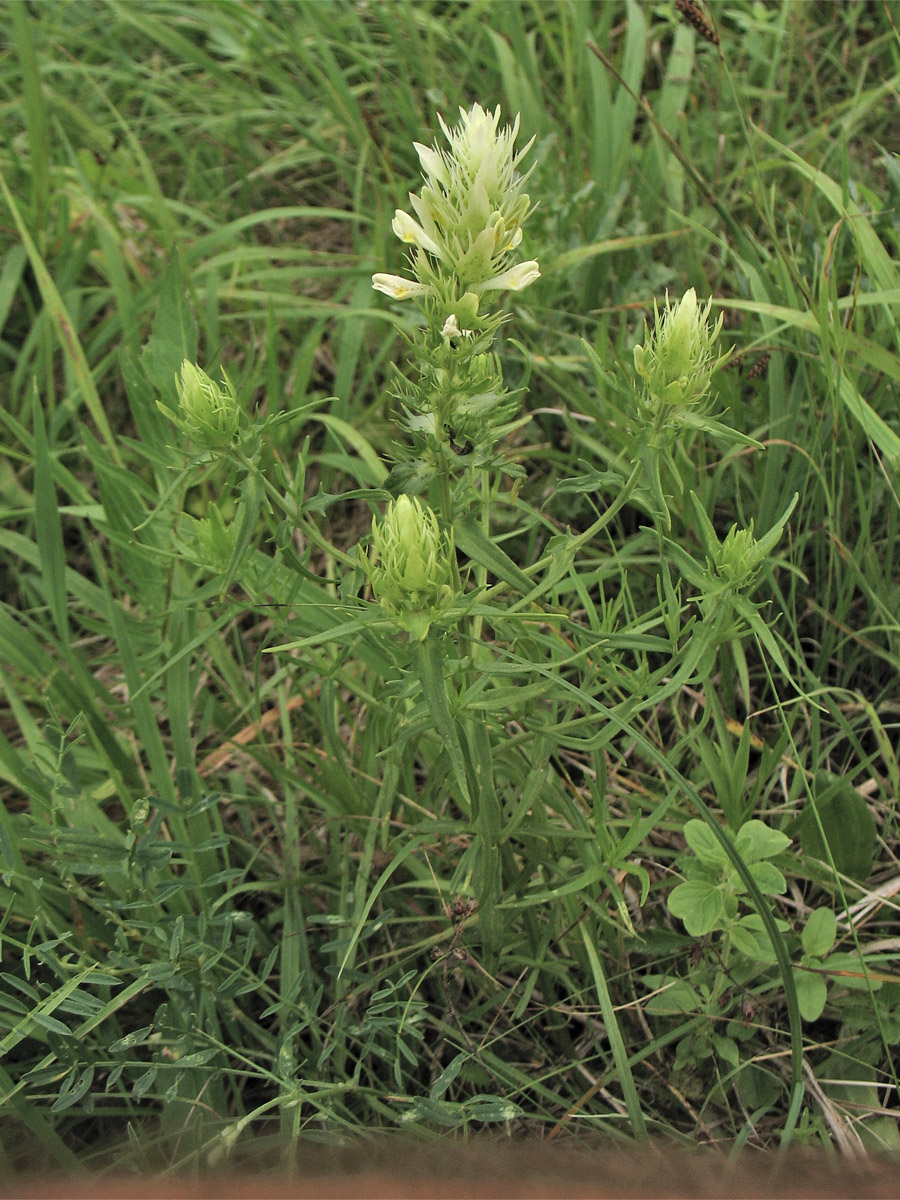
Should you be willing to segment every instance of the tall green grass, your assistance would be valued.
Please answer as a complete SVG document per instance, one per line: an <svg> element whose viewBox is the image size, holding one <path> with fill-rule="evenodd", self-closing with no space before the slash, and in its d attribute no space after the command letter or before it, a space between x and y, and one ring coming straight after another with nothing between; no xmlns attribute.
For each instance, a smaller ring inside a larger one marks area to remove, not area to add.
<svg viewBox="0 0 900 1200"><path fill-rule="evenodd" d="M0 91L6 135L0 155L0 370L2 377L0 664L1 1150L4 1168L103 1166L115 1144L135 1167L200 1168L273 1145L289 1164L299 1145L406 1127L428 1136L498 1126L513 1135L672 1139L767 1147L793 1141L896 1149L894 1052L900 1033L895 944L900 633L897 85L900 53L892 9L873 5L710 3L721 48L702 41L668 3L115 3L9 7ZM437 118L475 100L516 113L535 142L528 237L544 277L517 301L502 355L509 383L528 380L527 423L507 448L525 477L497 506L498 571L533 563L611 502L610 480L628 468L631 350L665 291L714 296L737 360L716 377L723 419L762 445L725 450L710 436L684 442L678 462L685 492L671 496L670 544L702 563L703 534L691 490L722 537L734 521L768 531L797 493L800 500L756 594L772 641L735 640L702 683L682 629L697 611L640 503L631 504L543 598L554 620L496 627L490 657L466 702L503 741L493 765L504 816L500 954L486 961L473 914L448 886L469 845L450 803L453 769L395 657L367 633L335 637L348 613L347 557L367 530L396 435L389 381L410 316L371 292L371 272L403 267L389 222L419 178L413 140L431 142ZM743 942L691 936L666 902L692 868L684 826L704 808L723 830L757 819L792 839L776 859L788 891L770 896L778 958L742 892ZM212 464L188 476L176 433L158 410L183 355L228 371L253 414L292 414L268 434L267 476L303 502L320 539L303 542L239 468ZM195 525L220 498L247 548L211 571Z"/></svg>

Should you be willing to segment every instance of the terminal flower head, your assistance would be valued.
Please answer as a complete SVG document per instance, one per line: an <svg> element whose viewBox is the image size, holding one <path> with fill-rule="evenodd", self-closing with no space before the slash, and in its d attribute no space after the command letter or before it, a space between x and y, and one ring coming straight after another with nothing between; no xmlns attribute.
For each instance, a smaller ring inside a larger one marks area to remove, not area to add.
<svg viewBox="0 0 900 1200"><path fill-rule="evenodd" d="M733 525L722 542L714 548L710 565L720 580L727 586L734 589L750 588L757 578L765 555L760 553L753 531L753 520L746 529Z"/></svg>
<svg viewBox="0 0 900 1200"><path fill-rule="evenodd" d="M698 521L700 537L705 549L707 566L706 577L709 582L731 592L748 591L754 586L767 559L781 538L786 525L800 498L795 494L775 524L764 534L759 537L755 535L753 519L744 527L734 524L720 542L713 524L696 494L692 492L691 499Z"/></svg>
<svg viewBox="0 0 900 1200"><path fill-rule="evenodd" d="M426 178L426 191L441 190L449 202L464 205L468 211L461 213L483 223L470 231L477 232L495 212L506 218L524 215L528 208L528 197L520 194L524 180L515 170L519 161L530 148L533 138L517 155L514 144L519 130L518 114L512 126L499 127L500 115L499 104L491 114L476 103L467 111L460 107L460 120L456 126L450 128L439 114L438 119L450 147L449 151L432 150L416 145Z"/></svg>
<svg viewBox="0 0 900 1200"><path fill-rule="evenodd" d="M422 291L413 288L407 280L389 291L384 280L399 280L396 276L373 275L373 286L399 299L439 290L452 307L452 299L467 291L477 294L487 290L509 288L520 290L540 276L536 261L514 266L510 258L522 239L522 225L530 210L529 196L522 191L527 176L519 173L518 164L533 142L516 152L519 118L501 129L499 105L491 113L476 103L468 110L461 108L459 122L453 126L438 118L449 148L414 143L425 178L421 193L409 193L414 216L398 208L392 223L393 232L410 248L410 265Z"/></svg>

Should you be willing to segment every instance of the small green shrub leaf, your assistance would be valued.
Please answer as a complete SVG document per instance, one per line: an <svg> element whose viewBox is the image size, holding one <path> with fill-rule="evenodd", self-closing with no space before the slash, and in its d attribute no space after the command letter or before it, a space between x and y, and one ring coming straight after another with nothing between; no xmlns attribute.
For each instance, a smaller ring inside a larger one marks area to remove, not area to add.
<svg viewBox="0 0 900 1200"><path fill-rule="evenodd" d="M789 844L791 839L780 831L772 829L763 822L755 819L745 823L737 834L736 846L743 859L748 864L772 857L782 852Z"/></svg>
<svg viewBox="0 0 900 1200"><path fill-rule="evenodd" d="M690 1013L700 1011L701 1003L697 992L686 982L682 980L675 980L656 995L651 996L644 1004L645 1011L653 1013L668 1014L675 1012Z"/></svg>
<svg viewBox="0 0 900 1200"><path fill-rule="evenodd" d="M749 870L763 894L783 894L787 887L785 878L781 871L770 862L756 862L751 864Z"/></svg>
<svg viewBox="0 0 900 1200"><path fill-rule="evenodd" d="M685 823L684 834L689 846L701 861L711 865L725 865L728 861L727 854L706 822L698 819L692 819Z"/></svg>
<svg viewBox="0 0 900 1200"><path fill-rule="evenodd" d="M877 838L875 822L865 801L848 781L820 772L816 779L816 807L808 803L801 818L800 835L803 852L828 862L823 833L836 868L840 872L860 881L867 879L871 871ZM816 809L821 823L821 833L816 820Z"/></svg>
<svg viewBox="0 0 900 1200"><path fill-rule="evenodd" d="M693 936L702 936L711 931L723 917L724 905L721 891L715 885L701 881L692 881L678 885L673 891L668 900L668 906L671 913L682 920L688 933Z"/></svg>
<svg viewBox="0 0 900 1200"><path fill-rule="evenodd" d="M753 961L761 960L767 962L774 961L774 956L771 950L763 951L761 943L765 941L765 938L759 939L742 925L738 924L731 929L729 934L733 947L743 955Z"/></svg>
<svg viewBox="0 0 900 1200"><path fill-rule="evenodd" d="M822 1015L827 999L827 984L823 977L811 971L795 970L793 973L801 1016L805 1021L815 1021Z"/></svg>
<svg viewBox="0 0 900 1200"><path fill-rule="evenodd" d="M836 919L832 910L825 908L815 909L806 923L801 936L804 953L809 956L821 958L828 953L834 943L836 936Z"/></svg>

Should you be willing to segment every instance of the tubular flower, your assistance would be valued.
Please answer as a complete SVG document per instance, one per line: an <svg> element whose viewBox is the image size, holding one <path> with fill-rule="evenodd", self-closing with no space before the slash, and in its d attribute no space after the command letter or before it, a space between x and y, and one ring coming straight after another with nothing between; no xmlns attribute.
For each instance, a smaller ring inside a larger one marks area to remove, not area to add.
<svg viewBox="0 0 900 1200"><path fill-rule="evenodd" d="M405 243L414 245L440 258L441 250L437 243L426 233L424 229L403 210L397 209L392 224L392 230L399 239Z"/></svg>
<svg viewBox="0 0 900 1200"><path fill-rule="evenodd" d="M405 630L422 641L430 626L454 599L452 558L453 554L452 538L441 530L434 512L409 495L402 495L389 505L383 520L373 519L372 553L369 562L369 572L374 593L384 610Z"/></svg>
<svg viewBox="0 0 900 1200"><path fill-rule="evenodd" d="M372 278L373 288L396 299L405 299L411 296L419 296L427 294L430 290L428 286L396 275L384 273L376 273Z"/></svg>
<svg viewBox="0 0 900 1200"><path fill-rule="evenodd" d="M507 289L517 291L522 290L537 279L540 275L537 262L532 260L517 265L484 283L474 285L477 292L499 289Z"/></svg>

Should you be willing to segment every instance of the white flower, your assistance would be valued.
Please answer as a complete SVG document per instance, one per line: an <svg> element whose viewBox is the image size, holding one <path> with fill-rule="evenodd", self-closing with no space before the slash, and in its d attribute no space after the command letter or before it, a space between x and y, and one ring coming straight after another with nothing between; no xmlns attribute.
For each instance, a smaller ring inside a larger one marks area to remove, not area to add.
<svg viewBox="0 0 900 1200"><path fill-rule="evenodd" d="M471 337L475 336L474 331L470 329L460 328L456 313L451 313L447 318L441 330L442 336L447 339L463 337Z"/></svg>
<svg viewBox="0 0 900 1200"><path fill-rule="evenodd" d="M412 219L405 211L397 209L392 224L392 230L397 237L405 243L414 245L429 252L438 258L442 258L442 251L433 238L429 236L419 223Z"/></svg>
<svg viewBox="0 0 900 1200"><path fill-rule="evenodd" d="M458 325L457 319L455 314L451 313L446 320L440 334L447 339L460 336L461 331Z"/></svg>
<svg viewBox="0 0 900 1200"><path fill-rule="evenodd" d="M395 299L402 300L414 296L422 296L431 290L428 285L406 279L396 275L384 273L377 273L372 276L372 284L373 288Z"/></svg>
<svg viewBox="0 0 900 1200"><path fill-rule="evenodd" d="M522 290L540 277L539 267L536 260L530 260L519 264L480 284L472 285L472 290L480 293L489 290L502 290L507 289L517 291Z"/></svg>
<svg viewBox="0 0 900 1200"><path fill-rule="evenodd" d="M523 234L521 226L519 226L510 234L508 234L505 244L498 246L497 253L506 253L516 248L522 240Z"/></svg>

